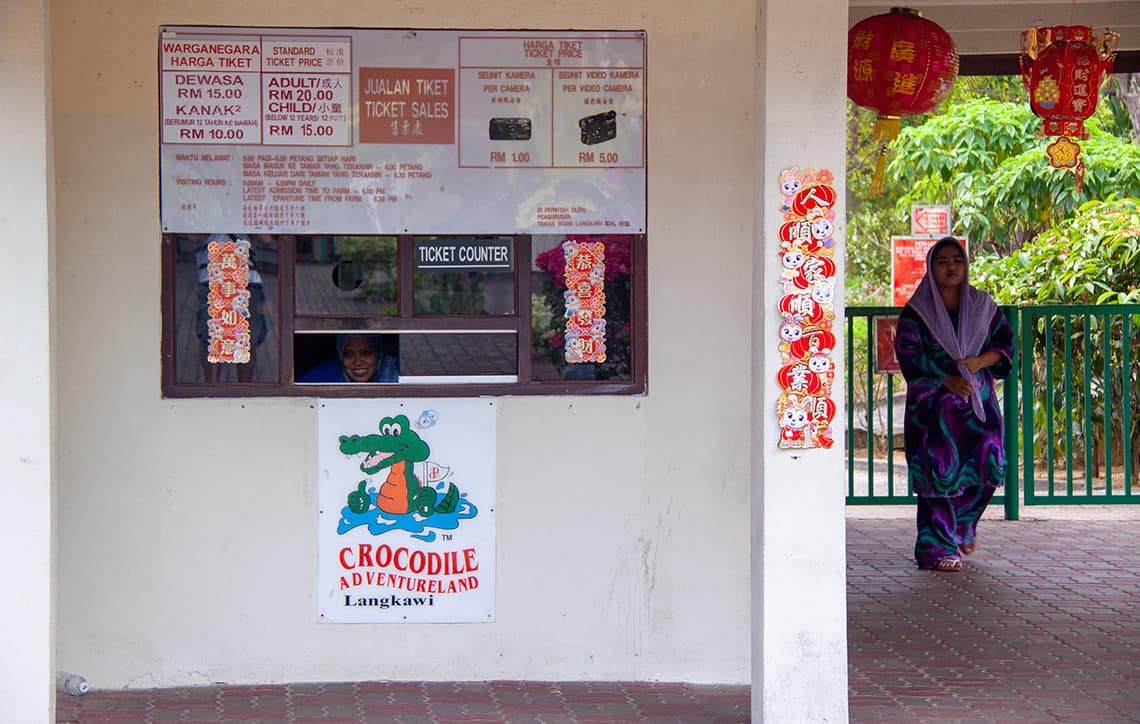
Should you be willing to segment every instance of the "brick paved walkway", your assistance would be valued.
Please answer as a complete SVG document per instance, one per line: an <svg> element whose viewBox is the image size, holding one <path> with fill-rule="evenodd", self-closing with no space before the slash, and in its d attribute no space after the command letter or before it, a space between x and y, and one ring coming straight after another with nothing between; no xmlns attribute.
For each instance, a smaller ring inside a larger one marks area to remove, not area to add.
<svg viewBox="0 0 1140 724"><path fill-rule="evenodd" d="M982 521L979 548L962 574L939 574L915 569L910 557L913 525L909 518L877 519L852 518L848 522L848 574L850 706L851 722L1140 722L1140 567L1130 560L1140 537L1140 519L1120 520ZM367 682L363 683L203 687L155 690L97 691L80 698L59 696L57 711L59 722L219 721L266 722L747 722L750 700L747 687L619 682L566 683L526 682L425 683Z"/></svg>
<svg viewBox="0 0 1140 724"><path fill-rule="evenodd" d="M979 528L979 548L960 575L916 570L910 559L913 544L911 520L858 520L848 520L849 687L851 720L855 722L905 721L1072 722L1140 722L1140 568L1133 559L1140 533L1140 520L1049 520L1010 522L984 519Z"/></svg>

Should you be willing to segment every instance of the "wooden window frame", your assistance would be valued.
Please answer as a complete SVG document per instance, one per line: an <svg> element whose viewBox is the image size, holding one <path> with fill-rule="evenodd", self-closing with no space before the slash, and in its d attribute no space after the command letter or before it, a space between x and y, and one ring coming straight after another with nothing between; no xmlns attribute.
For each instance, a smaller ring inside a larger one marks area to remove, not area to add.
<svg viewBox="0 0 1140 724"><path fill-rule="evenodd" d="M645 234L630 234L630 380L567 380L541 381L532 379L531 300L531 255L533 235L514 235L514 269L515 311L513 315L418 316L414 315L414 235L398 235L397 259L398 311L395 316L367 315L297 315L295 308L296 243L277 243L278 283L277 345L278 379L274 382L177 383L176 312L186 314L188 310L176 310L175 288L176 252L174 235L162 236L162 392L164 398L297 397L352 398L455 397L534 395L644 395L647 391L647 243ZM347 330L368 330L377 332L502 330L517 335L517 383L410 384L294 384L294 332L315 331L334 333ZM282 238L306 235L282 234Z"/></svg>

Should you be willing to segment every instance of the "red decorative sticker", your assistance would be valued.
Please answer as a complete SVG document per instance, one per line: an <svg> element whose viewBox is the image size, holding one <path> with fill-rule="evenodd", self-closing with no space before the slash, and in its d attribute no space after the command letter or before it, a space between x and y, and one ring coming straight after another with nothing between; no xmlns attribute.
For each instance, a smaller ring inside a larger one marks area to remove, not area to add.
<svg viewBox="0 0 1140 724"><path fill-rule="evenodd" d="M245 364L251 360L250 309L250 292L248 288L250 276L250 242L242 237L232 241L229 237L218 237L225 240L210 240L207 246L208 259L207 274L209 287L208 298L209 317L207 323L209 337L208 346L208 362L213 363Z"/></svg>
<svg viewBox="0 0 1140 724"><path fill-rule="evenodd" d="M605 277L605 244L600 241L567 241L562 245L565 257L565 305L566 329L564 338L565 360L569 364L606 362Z"/></svg>
<svg viewBox="0 0 1140 724"><path fill-rule="evenodd" d="M783 320L778 332L782 364L777 376L783 390L776 404L780 433L778 447L787 449L830 448L834 443L832 423L837 409L830 396L835 376L833 357L836 341L832 328L835 315L833 305L836 271L834 229L837 193L832 183L835 176L828 170L801 169L793 167L783 171L779 178L782 201L779 210L783 215L783 223L778 229L781 293L777 308Z"/></svg>

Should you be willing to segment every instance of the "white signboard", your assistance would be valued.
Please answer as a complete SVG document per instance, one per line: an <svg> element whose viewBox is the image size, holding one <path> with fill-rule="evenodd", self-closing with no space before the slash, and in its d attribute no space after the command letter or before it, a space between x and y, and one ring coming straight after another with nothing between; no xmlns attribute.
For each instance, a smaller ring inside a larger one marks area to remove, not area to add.
<svg viewBox="0 0 1140 724"><path fill-rule="evenodd" d="M348 623L486 622L494 620L495 542L496 404L491 399L424 400L321 400L318 413L318 608L321 622Z"/></svg>
<svg viewBox="0 0 1140 724"><path fill-rule="evenodd" d="M911 236L929 235L939 237L949 236L952 224L951 215L951 207L947 205L928 205L924 206L912 206L911 221L912 225Z"/></svg>
<svg viewBox="0 0 1140 724"><path fill-rule="evenodd" d="M162 211L164 232L434 234L560 233L639 233L645 230L645 36L643 32L459 31L166 27L159 33Z"/></svg>

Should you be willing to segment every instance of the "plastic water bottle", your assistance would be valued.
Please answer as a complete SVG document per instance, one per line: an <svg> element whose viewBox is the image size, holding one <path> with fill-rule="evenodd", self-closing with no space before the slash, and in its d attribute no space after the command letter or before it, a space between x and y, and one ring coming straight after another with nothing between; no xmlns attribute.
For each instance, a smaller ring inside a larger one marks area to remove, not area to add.
<svg viewBox="0 0 1140 724"><path fill-rule="evenodd" d="M89 689L88 683L84 677L78 675L65 672L58 672L56 678L56 690L73 696L81 696L87 693Z"/></svg>

